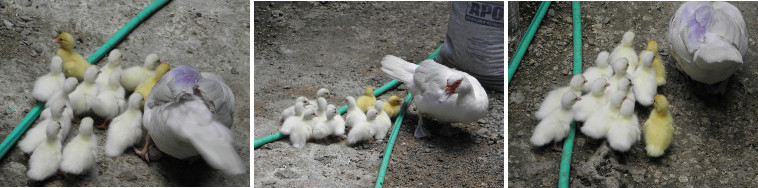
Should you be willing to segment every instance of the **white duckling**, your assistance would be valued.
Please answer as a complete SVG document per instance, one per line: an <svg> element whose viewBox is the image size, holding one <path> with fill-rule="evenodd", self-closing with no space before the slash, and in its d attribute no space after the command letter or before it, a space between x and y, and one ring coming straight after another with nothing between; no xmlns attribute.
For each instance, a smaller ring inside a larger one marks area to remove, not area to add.
<svg viewBox="0 0 758 188"><path fill-rule="evenodd" d="M303 114L304 110L304 103L298 102L296 102L294 110L294 115L288 117L284 120L283 121L281 129L280 127L280 132L285 135L289 135L294 127L302 123Z"/></svg>
<svg viewBox="0 0 758 188"><path fill-rule="evenodd" d="M306 109L303 113L303 117L301 122L295 125L292 129L292 131L289 136L291 142L294 147L299 149L305 147L306 141L312 137L313 133L313 129L312 125L315 124L314 118L316 115L314 111L310 109Z"/></svg>
<svg viewBox="0 0 758 188"><path fill-rule="evenodd" d="M430 59L425 60L418 65L406 61L394 56L388 55L383 58L381 70L394 79L401 81L409 88L414 97L414 101L418 112L418 123L414 136L417 138L425 137L431 135L423 126L423 114L436 119L441 122L456 123L466 123L475 121L485 116L488 110L489 100L486 92L477 79L467 73L446 67Z"/></svg>
<svg viewBox="0 0 758 188"><path fill-rule="evenodd" d="M311 138L315 140L319 140L323 141L323 139L330 135L334 133L334 129L326 124L324 123L327 121L326 114L327 108L327 104L326 100L322 97L321 96L318 100L319 105L318 110L316 113L317 117L313 120L311 125L313 133Z"/></svg>
<svg viewBox="0 0 758 188"><path fill-rule="evenodd" d="M281 118L278 124L281 125L285 119L296 114L295 111L295 106L297 105L292 105L281 112ZM306 106L311 104L310 103L309 100L305 97L303 96L301 96L296 99L296 103L303 103L305 107Z"/></svg>
<svg viewBox="0 0 758 188"><path fill-rule="evenodd" d="M74 91L78 84L78 80L76 78L68 77L64 82L62 89L53 94L48 100L45 106L46 109L41 112L40 117L41 120L47 119L50 115L50 111L48 108L55 102L59 102L63 103L66 107L64 110L62 115L63 121L70 121L74 119L74 113L70 101L69 94Z"/></svg>
<svg viewBox="0 0 758 188"><path fill-rule="evenodd" d="M108 128L105 125L108 120L114 118L119 115L120 112L124 111L126 106L126 102L124 98L125 94L124 89L119 83L121 72L113 72L109 80L109 84L107 90L100 91L97 97L86 97L91 106L94 113L103 118L104 118L104 123L96 127L102 129Z"/></svg>
<svg viewBox="0 0 758 188"><path fill-rule="evenodd" d="M379 133L373 125L375 120L378 115L378 111L373 108L369 108L369 109L366 115L366 120L355 124L348 134L347 139L349 144L355 144L359 142L369 140L373 137L376 137Z"/></svg>
<svg viewBox="0 0 758 188"><path fill-rule="evenodd" d="M354 97L350 96L347 96L346 99L348 108L346 112L345 118L345 122L347 127L352 127L357 124L361 122L366 121L366 116L360 108L358 108Z"/></svg>
<svg viewBox="0 0 758 188"><path fill-rule="evenodd" d="M627 31L623 36L622 40L619 43L610 54L610 61L612 62L617 59L626 59L629 66L625 71L629 74L633 73L635 70L639 61L637 54L633 46L633 40L635 37L635 33L631 31ZM615 73L618 74L618 72L614 70Z"/></svg>
<svg viewBox="0 0 758 188"><path fill-rule="evenodd" d="M62 156L61 152L62 148L61 141L57 135L59 134L61 127L59 122L52 121L41 127L45 127L45 133L44 142L41 143L35 148L33 153L29 159L29 168L27 175L31 180L41 181L53 175L57 172L61 162Z"/></svg>
<svg viewBox="0 0 758 188"><path fill-rule="evenodd" d="M319 120L324 120L326 119L325 116L327 106L327 102L325 98L321 97L319 97L317 101L317 107L316 114Z"/></svg>
<svg viewBox="0 0 758 188"><path fill-rule="evenodd" d="M146 79L154 76L156 67L160 64L160 60L157 54L149 54L146 58L142 66L134 66L123 70L123 73L120 79L120 83L124 88L126 90L130 91L134 91L136 87Z"/></svg>
<svg viewBox="0 0 758 188"><path fill-rule="evenodd" d="M628 151L633 144L641 139L641 132L640 127L639 120L636 114L634 114L634 107L635 103L627 98L622 105L620 111L620 116L614 121L608 123L613 125L608 132L608 142L611 147L615 150L619 151L624 152Z"/></svg>
<svg viewBox="0 0 758 188"><path fill-rule="evenodd" d="M106 65L102 67L101 72L97 77L95 82L99 89L99 90L103 90L107 89L108 83L108 81L112 72L120 72L122 71L121 62L123 58L122 54L119 50L115 49L109 53L108 59L108 63Z"/></svg>
<svg viewBox="0 0 758 188"><path fill-rule="evenodd" d="M629 78L627 72L623 70L626 70L628 66L627 60L622 58L623 59L618 59L613 62L612 66L614 70L614 75L607 81L610 83L610 87L606 87L606 89L605 93L613 94L618 88L617 84L620 82L618 81L625 78Z"/></svg>
<svg viewBox="0 0 758 188"><path fill-rule="evenodd" d="M596 139L600 139L607 136L608 131L611 127L610 122L614 121L618 117L620 108L622 103L626 97L626 92L621 91L617 91L612 94L609 103L591 115L584 123L580 130L584 134L592 138Z"/></svg>
<svg viewBox="0 0 758 188"><path fill-rule="evenodd" d="M574 120L582 122L586 121L588 117L600 108L602 108L607 102L606 98L604 97L605 93L605 89L610 85L605 78L596 78L592 83L592 91L589 93L581 97L582 101L578 102L573 106L574 116Z"/></svg>
<svg viewBox="0 0 758 188"><path fill-rule="evenodd" d="M317 92L316 98L314 100L310 100L309 103L315 105L309 108L316 109L318 108L318 98L329 98L332 96L333 96L329 90L325 88L320 88Z"/></svg>
<svg viewBox="0 0 758 188"><path fill-rule="evenodd" d="M671 46L671 53L677 63L677 68L685 73L694 80L707 84L721 83L718 91L723 94L726 89L728 78L743 65L748 48L749 39L745 21L739 9L727 2L686 2L679 7L669 24L666 40Z"/></svg>
<svg viewBox="0 0 758 188"><path fill-rule="evenodd" d="M345 121L341 115L340 115L335 106L331 104L327 106L326 115L326 120L324 123L333 130L332 136L341 136L345 134Z"/></svg>
<svg viewBox="0 0 758 188"><path fill-rule="evenodd" d="M557 142L561 141L568 135L573 115L572 108L575 103L582 100L582 99L572 92L566 92L561 99L561 108L555 110L543 119L540 122L535 128L532 136L530 139L531 143L536 146L542 146L552 141L554 143L553 148L555 150L559 150L556 146Z"/></svg>
<svg viewBox="0 0 758 188"><path fill-rule="evenodd" d="M95 82L95 80L100 72L96 66L89 66L85 72L84 76L84 80L82 84L79 84L73 92L69 94L69 99L75 115L79 115L84 113L90 110L90 105L85 98L88 96L93 97L97 96L99 90Z"/></svg>
<svg viewBox="0 0 758 188"><path fill-rule="evenodd" d="M130 95L128 102L128 108L122 113L111 121L107 134L104 149L105 154L110 157L115 157L123 153L124 149L138 143L142 136L142 115L143 115L139 109L143 99L143 95L135 92Z"/></svg>
<svg viewBox="0 0 758 188"><path fill-rule="evenodd" d="M62 59L58 56L54 56L51 61L49 69L50 69L50 72L40 77L35 81L33 90L32 95L36 100L41 101L47 101L53 94L61 89L63 85L65 77L62 71Z"/></svg>
<svg viewBox="0 0 758 188"><path fill-rule="evenodd" d="M373 127L375 127L376 132L375 139L379 140L383 140L387 135L387 132L391 129L392 125L392 124L391 120L389 116L383 109L383 103L381 100L377 100L374 105L374 109L376 110L378 114L374 122Z"/></svg>
<svg viewBox="0 0 758 188"><path fill-rule="evenodd" d="M59 101L57 102L52 102L48 112L50 117L41 121L34 126L30 129L26 131L23 138L18 142L18 146L22 151L26 153L30 153L34 151L40 144L44 142L46 136L45 132L48 126L51 122L55 122L61 129L58 133L58 140L62 141L66 139L71 127L71 123L70 119L67 120L62 117L65 106L65 103Z"/></svg>
<svg viewBox="0 0 758 188"><path fill-rule="evenodd" d="M596 65L587 69L587 70L582 73L586 80L595 80L602 77L608 79L613 75L613 68L609 66L609 53L606 51L601 51L598 55L595 61ZM591 84L585 84L582 89L583 92L588 93L591 91Z"/></svg>
<svg viewBox="0 0 758 188"><path fill-rule="evenodd" d="M570 92L574 93L577 96L581 96L581 88L588 82L582 74L573 76L568 86L555 89L549 92L541 103L539 108L535 115L539 121L543 119L552 112L557 109L561 107L561 98L565 93Z"/></svg>
<svg viewBox="0 0 758 188"><path fill-rule="evenodd" d="M652 66L652 62L654 57L654 53L650 51L645 51L642 57L641 65L635 72L632 76L632 82L636 87L633 88L635 94L635 98L638 103L644 106L650 106L653 102L654 97L657 93L657 83L656 78L655 71Z"/></svg>
<svg viewBox="0 0 758 188"><path fill-rule="evenodd" d="M63 150L62 156L62 160L60 164L60 169L66 173L81 174L91 167L96 162L97 152L97 138L93 133L93 120L89 116L82 119L79 129L79 134L66 144Z"/></svg>

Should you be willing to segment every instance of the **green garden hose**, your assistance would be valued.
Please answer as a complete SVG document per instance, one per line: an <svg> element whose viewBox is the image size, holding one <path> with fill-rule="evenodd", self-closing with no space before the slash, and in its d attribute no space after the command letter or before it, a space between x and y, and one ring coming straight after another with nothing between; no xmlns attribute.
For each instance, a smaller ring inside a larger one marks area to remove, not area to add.
<svg viewBox="0 0 758 188"><path fill-rule="evenodd" d="M581 41L581 28L580 7L580 3L577 1L572 1L573 27L573 41L574 53L573 74L577 75L582 73L582 63L581 50L582 46ZM569 134L565 140L563 150L560 167L559 183L558 187L563 188L567 188L569 183L569 176L571 159L576 129L575 122L571 122Z"/></svg>
<svg viewBox="0 0 758 188"><path fill-rule="evenodd" d="M144 20L148 18L155 11L171 0L156 0L145 8L132 19L104 44L97 50L87 58L88 62L93 63L99 60L125 37L130 32L140 24ZM0 145L0 160L11 147L37 118L44 107L45 102L39 102L34 106L24 118L3 141Z"/></svg>
<svg viewBox="0 0 758 188"><path fill-rule="evenodd" d="M263 145L280 139L284 137L286 135L284 135L279 132L278 132L262 138L254 141L254 149L255 149ZM383 93L399 84L400 82L396 80L392 80L379 88L375 89L373 94L374 96L378 96ZM442 48L441 44L427 59L434 59ZM337 110L341 114L345 113L349 106L345 105Z"/></svg>
<svg viewBox="0 0 758 188"><path fill-rule="evenodd" d="M541 22L551 3L551 1L543 1L540 6L536 14L528 28L517 49L509 64L508 71L509 75L508 76L508 82L510 82L524 55L529 45Z"/></svg>

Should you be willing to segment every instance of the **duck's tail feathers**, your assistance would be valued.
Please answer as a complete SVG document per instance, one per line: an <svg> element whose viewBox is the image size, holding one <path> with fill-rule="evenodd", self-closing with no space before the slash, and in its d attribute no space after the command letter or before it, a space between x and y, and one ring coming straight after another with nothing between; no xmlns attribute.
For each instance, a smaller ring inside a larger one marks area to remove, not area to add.
<svg viewBox="0 0 758 188"><path fill-rule="evenodd" d="M382 59L381 63L382 65L381 70L387 74L390 77L399 81L403 82L407 84L413 84L413 75L418 65L413 64L395 56L391 55L387 55Z"/></svg>

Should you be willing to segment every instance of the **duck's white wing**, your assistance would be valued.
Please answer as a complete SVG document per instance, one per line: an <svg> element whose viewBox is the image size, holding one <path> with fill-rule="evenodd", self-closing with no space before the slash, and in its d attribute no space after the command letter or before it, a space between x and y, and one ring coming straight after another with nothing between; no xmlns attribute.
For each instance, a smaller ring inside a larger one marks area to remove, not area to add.
<svg viewBox="0 0 758 188"><path fill-rule="evenodd" d="M746 25L739 9L729 3L723 2L713 2L712 4L714 11L713 21L711 26L708 31L717 34L723 38L723 40L731 42L739 51L742 55L746 54L748 47L748 33L746 29Z"/></svg>
<svg viewBox="0 0 758 188"><path fill-rule="evenodd" d="M234 139L232 131L218 121L214 121L211 113L207 108L205 104L199 100L189 100L180 102L165 109L167 112L168 118L164 124L181 139L191 143L209 165L215 168L220 169L229 174L239 174L245 172L245 168L243 163L233 146Z"/></svg>
<svg viewBox="0 0 758 188"><path fill-rule="evenodd" d="M382 65L381 70L387 74L390 77L404 83L409 85L412 89L413 83L413 76L416 69L418 65L413 64L402 59L398 57L390 55L386 55L381 62Z"/></svg>
<svg viewBox="0 0 758 188"><path fill-rule="evenodd" d="M413 76L414 83L417 87L415 88L419 89L419 95L428 96L424 93L433 93L437 94L441 96L444 90L447 85L448 77L453 74L457 74L458 73L451 70L451 69L443 65L437 63L430 59L422 61Z"/></svg>

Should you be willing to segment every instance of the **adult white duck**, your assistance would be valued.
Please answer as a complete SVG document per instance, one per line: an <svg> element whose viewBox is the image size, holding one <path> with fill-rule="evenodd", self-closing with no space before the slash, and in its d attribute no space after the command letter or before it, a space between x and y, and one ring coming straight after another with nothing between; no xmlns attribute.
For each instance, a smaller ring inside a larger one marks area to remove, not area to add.
<svg viewBox="0 0 758 188"><path fill-rule="evenodd" d="M488 109L488 97L484 89L480 84L477 79L464 72L459 71L449 68L429 59L425 60L418 65L410 63L400 58L390 55L386 55L381 62L383 71L389 76L406 84L415 98L414 100L419 113L419 121L414 135L419 138L431 135L423 127L423 122L422 113L443 122L458 122L465 123L475 121L485 116Z"/></svg>
<svg viewBox="0 0 758 188"><path fill-rule="evenodd" d="M233 145L234 141L233 134L230 129L234 119L234 95L229 87L217 75L210 73L201 73L194 67L187 65L181 65L171 70L162 77L152 89L145 102L143 120L143 125L148 132L145 147L141 150L134 149L138 155L149 161L148 155L153 143L164 153L180 159L184 159L200 155L208 164L214 168L223 170L226 174L240 174L245 172L247 168L243 163Z"/></svg>
<svg viewBox="0 0 758 188"><path fill-rule="evenodd" d="M748 49L748 34L744 20L738 8L726 2L687 2L681 5L670 21L666 39L671 44L672 54L677 62L677 68L686 73L692 79L702 83L711 84L722 82L719 89L721 93L725 92L727 79L742 66L744 57Z"/></svg>

